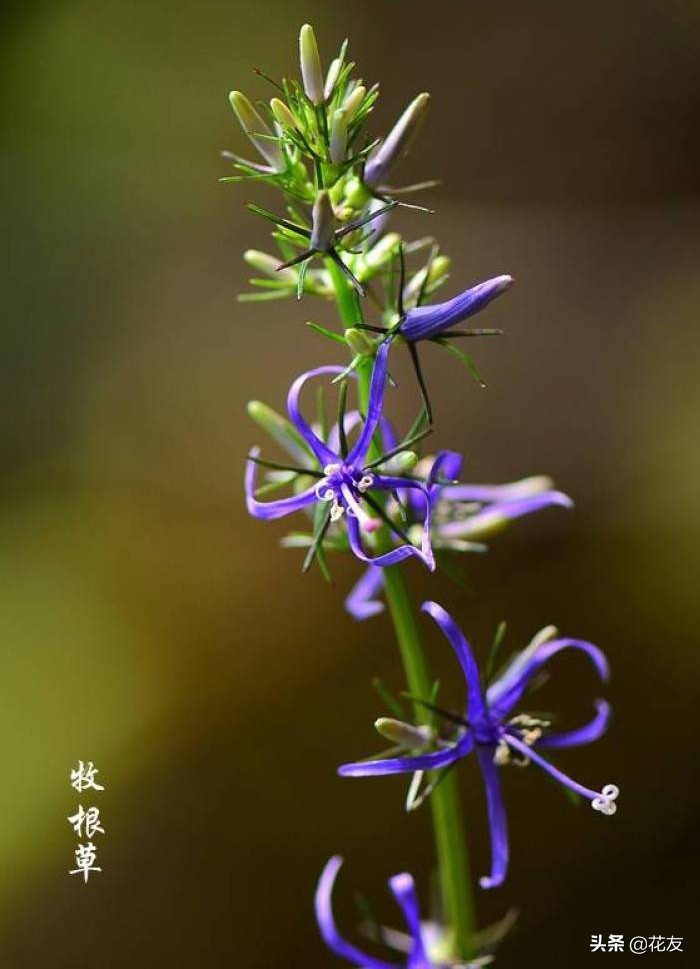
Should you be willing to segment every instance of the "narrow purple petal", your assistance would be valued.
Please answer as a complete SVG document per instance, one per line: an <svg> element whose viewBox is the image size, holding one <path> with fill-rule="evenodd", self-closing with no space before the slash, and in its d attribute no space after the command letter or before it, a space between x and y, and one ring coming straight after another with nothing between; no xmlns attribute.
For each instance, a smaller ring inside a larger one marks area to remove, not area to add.
<svg viewBox="0 0 700 969"><path fill-rule="evenodd" d="M607 661L602 651L594 645L585 641L568 638L547 641L543 643L533 652L526 650L516 656L504 673L489 689L487 695L492 714L501 721L520 700L533 676L558 653L569 648L580 650L589 657L600 677L605 682L609 677L609 669Z"/></svg>
<svg viewBox="0 0 700 969"><path fill-rule="evenodd" d="M396 433L390 421L383 417L380 422L380 428L382 439L382 445L385 453L395 449L398 444Z"/></svg>
<svg viewBox="0 0 700 969"><path fill-rule="evenodd" d="M384 397L389 350L391 346L387 341L380 345L376 356L371 380L366 418L361 434L349 454L347 460L349 464L361 464L368 451L381 416Z"/></svg>
<svg viewBox="0 0 700 969"><path fill-rule="evenodd" d="M255 498L257 466L256 461L248 460L246 465L245 482L245 490L247 510L254 517L265 520L273 520L295 512L314 503L317 499L314 486L298 495L294 495L286 498L267 502L260 502ZM256 448L251 451L252 456L257 457L260 450Z"/></svg>
<svg viewBox="0 0 700 969"><path fill-rule="evenodd" d="M299 407L299 399L301 391L308 380L323 375L336 375L342 372L343 368L339 366L324 366L302 373L294 382L289 390L287 404L290 419L316 456L322 468L328 464L338 462L340 457L320 440L302 416Z"/></svg>
<svg viewBox="0 0 700 969"><path fill-rule="evenodd" d="M506 814L502 795L498 768L493 760L493 747L477 748L477 755L485 787L491 843L491 870L489 876L482 876L479 881L482 888L488 889L500 886L505 879L509 858L509 849Z"/></svg>
<svg viewBox="0 0 700 969"><path fill-rule="evenodd" d="M398 491L406 490L412 495L418 493L423 500L425 514L421 536L421 551L416 550L431 572L435 570L436 565L431 543L431 519L432 509L428 489L423 483L400 477L377 475L374 480L373 487L383 490Z"/></svg>
<svg viewBox="0 0 700 969"><path fill-rule="evenodd" d="M554 490L551 478L543 475L535 475L527 478L496 485L486 484L459 484L446 486L444 492L445 497L451 500L472 501L483 503L505 502L533 496Z"/></svg>
<svg viewBox="0 0 700 969"><path fill-rule="evenodd" d="M455 451L443 450L437 454L428 476L428 487L434 487L439 478L444 478L450 480L458 479L461 470L463 459L462 455ZM449 486L438 486L437 487L446 488Z"/></svg>
<svg viewBox="0 0 700 969"><path fill-rule="evenodd" d="M364 572L345 600L345 608L355 620L361 621L372 617L384 611L384 603L378 598L383 586L383 569L370 565Z"/></svg>
<svg viewBox="0 0 700 969"><path fill-rule="evenodd" d="M365 551L362 544L360 523L356 517L345 516L349 541L352 552L359 560L373 566L386 567L396 564L412 556L419 557L432 571L435 566L431 555L424 550L409 544L405 544L389 551L373 557L368 555Z"/></svg>
<svg viewBox="0 0 700 969"><path fill-rule="evenodd" d="M541 494L515 500L498 502L491 504L467 518L443 524L440 528L440 535L447 537L468 537L482 532L492 526L516 519L550 506L573 507L573 501L562 492L550 491ZM453 488L445 488L441 497L448 498L447 491L454 492L460 490L461 485Z"/></svg>
<svg viewBox="0 0 700 969"><path fill-rule="evenodd" d="M487 713L481 690L479 671L476 661L470 646L463 634L451 616L437 603L428 600L421 605L421 610L431 616L440 628L450 643L460 663L466 680L468 699L468 717L473 721L479 719Z"/></svg>
<svg viewBox="0 0 700 969"><path fill-rule="evenodd" d="M341 765L338 769L338 775L345 777L358 777L385 776L422 770L431 770L445 767L467 755L473 747L473 741L469 735L465 734L457 744L447 749L424 754L409 755L379 760L354 762Z"/></svg>
<svg viewBox="0 0 700 969"><path fill-rule="evenodd" d="M332 894L336 878L343 861L341 857L335 856L329 860L321 874L315 896L315 909L317 921L321 935L327 945L334 953L350 962L367 969L396 969L395 965L369 956L353 945L345 941L340 935L336 927L332 904Z"/></svg>
<svg viewBox="0 0 700 969"><path fill-rule="evenodd" d="M428 339L438 336L444 331L477 313L508 288L514 280L510 275L501 275L485 281L464 291L452 299L438 304L416 307L408 311L400 328L401 335L408 341Z"/></svg>
<svg viewBox="0 0 700 969"><path fill-rule="evenodd" d="M397 444L396 436L392 426L386 418L382 417L379 423L379 429L381 434L382 444L385 454L395 448ZM348 410L345 416L345 427L346 435L349 437L351 433L360 423L362 419L359 410ZM331 428L328 435L327 446L337 455L340 451L340 440L338 424L336 422Z"/></svg>
<svg viewBox="0 0 700 969"><path fill-rule="evenodd" d="M506 734L505 738L509 746L515 749L524 757L529 759L540 767L547 773L564 786L583 797L591 801L600 796L600 791L587 788L574 780L539 755L536 750L526 744L518 738L510 734Z"/></svg>
<svg viewBox="0 0 700 969"><path fill-rule="evenodd" d="M567 731L546 733L537 743L537 747L554 748L564 748L588 744L600 738L606 731L609 723L611 712L611 707L605 700L599 699L595 701L596 712L593 718L586 724L579 728Z"/></svg>
<svg viewBox="0 0 700 969"><path fill-rule="evenodd" d="M402 873L391 878L389 882L390 887L402 911L412 939L412 946L409 958L409 966L416 962L423 966L429 964L422 937L419 902L413 877L408 873Z"/></svg>

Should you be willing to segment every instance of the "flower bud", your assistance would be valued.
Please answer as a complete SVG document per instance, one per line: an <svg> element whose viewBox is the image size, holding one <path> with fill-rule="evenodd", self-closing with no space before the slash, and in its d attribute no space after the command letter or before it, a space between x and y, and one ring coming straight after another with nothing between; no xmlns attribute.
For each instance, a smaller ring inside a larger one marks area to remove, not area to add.
<svg viewBox="0 0 700 969"><path fill-rule="evenodd" d="M261 155L276 172L284 171L285 165L279 145L274 141L258 137L258 135L267 135L271 133L269 128L265 122L260 116L253 105L245 95L238 91L232 91L229 96L230 103L244 132Z"/></svg>
<svg viewBox="0 0 700 969"><path fill-rule="evenodd" d="M352 121L366 95L366 88L362 85L357 85L345 99L344 107L346 114L346 119L349 124Z"/></svg>
<svg viewBox="0 0 700 969"><path fill-rule="evenodd" d="M334 240L335 224L335 217L333 207L327 190L323 190L318 193L312 209L312 232L310 242L312 249L321 252L327 252L332 248Z"/></svg>
<svg viewBox="0 0 700 969"><path fill-rule="evenodd" d="M432 261L428 273L428 285L436 283L448 274L451 266L451 259L448 255L439 254Z"/></svg>
<svg viewBox="0 0 700 969"><path fill-rule="evenodd" d="M385 235L373 246L367 252L365 258L365 266L374 272L386 265L394 258L398 246L401 241L401 237L398 233L392 232Z"/></svg>
<svg viewBox="0 0 700 969"><path fill-rule="evenodd" d="M548 625L536 633L529 644L529 648L538 649L543 644L558 637L559 633L559 629L553 625Z"/></svg>
<svg viewBox="0 0 700 969"><path fill-rule="evenodd" d="M375 728L380 735L392 743L411 749L422 749L429 745L432 738L432 732L429 727L419 727L391 718L382 717L376 720L374 724Z"/></svg>
<svg viewBox="0 0 700 969"><path fill-rule="evenodd" d="M423 287L433 287L446 279L451 263L451 258L445 255L439 254L430 262L429 266L424 267L417 271L407 284L404 293L404 299L409 300L413 297L417 297Z"/></svg>
<svg viewBox="0 0 700 969"><path fill-rule="evenodd" d="M303 440L290 422L267 405L256 400L247 403L247 411L250 417L288 454L302 466L308 466L310 456L308 450L305 446Z"/></svg>
<svg viewBox="0 0 700 969"><path fill-rule="evenodd" d="M249 249L245 251L243 255L244 261L252 268L277 280L290 281L296 281L296 275L292 269L286 269L279 271L281 260L272 255L256 250Z"/></svg>
<svg viewBox="0 0 700 969"><path fill-rule="evenodd" d="M344 338L349 347L355 355L370 356L374 354L376 347L363 331L356 328L347 328L344 333Z"/></svg>
<svg viewBox="0 0 700 969"><path fill-rule="evenodd" d="M381 473L392 475L402 475L414 469L419 460L418 454L410 450L406 450L398 453L381 465Z"/></svg>
<svg viewBox="0 0 700 969"><path fill-rule="evenodd" d="M340 58L334 58L327 73L325 82L324 91L325 101L329 100L332 95L342 66L342 62Z"/></svg>
<svg viewBox="0 0 700 969"><path fill-rule="evenodd" d="M338 165L344 161L347 147L347 125L346 114L343 109L339 109L334 112L331 124L329 149L332 163Z"/></svg>
<svg viewBox="0 0 700 969"><path fill-rule="evenodd" d="M345 199L349 206L359 209L363 207L372 197L367 188L360 179L355 177L348 180L345 189Z"/></svg>
<svg viewBox="0 0 700 969"><path fill-rule="evenodd" d="M365 167L365 180L368 185L375 187L384 181L389 172L407 152L424 119L430 97L429 93L422 93L415 98L402 114L388 135L370 156Z"/></svg>
<svg viewBox="0 0 700 969"><path fill-rule="evenodd" d="M304 90L307 96L314 105L321 105L325 99L323 74L315 35L311 24L305 24L301 29L299 39L300 65Z"/></svg>
<svg viewBox="0 0 700 969"><path fill-rule="evenodd" d="M275 97L270 100L270 107L276 120L284 129L295 130L297 126L296 121L292 113L286 104L280 99Z"/></svg>

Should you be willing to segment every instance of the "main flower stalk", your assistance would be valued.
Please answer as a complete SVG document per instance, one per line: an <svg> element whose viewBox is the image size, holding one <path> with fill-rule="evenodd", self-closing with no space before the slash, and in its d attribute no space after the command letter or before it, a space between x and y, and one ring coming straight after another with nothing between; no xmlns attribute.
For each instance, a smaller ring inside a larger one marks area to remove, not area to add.
<svg viewBox="0 0 700 969"><path fill-rule="evenodd" d="M464 815L456 775L447 773L433 792L430 800L440 892L445 921L453 933L454 957L467 958L473 953L475 926L474 900L463 820ZM403 665L409 693L414 697L428 698L432 691L432 680L403 570L400 565L386 567L383 573L386 599ZM331 275L337 307L342 323L349 328L364 321L358 295L335 265L328 259L327 267ZM360 407L367 409L372 367L369 360L358 368ZM379 551L391 549L391 538L385 526L376 537ZM431 716L424 706L415 703L413 707L417 724L427 724Z"/></svg>

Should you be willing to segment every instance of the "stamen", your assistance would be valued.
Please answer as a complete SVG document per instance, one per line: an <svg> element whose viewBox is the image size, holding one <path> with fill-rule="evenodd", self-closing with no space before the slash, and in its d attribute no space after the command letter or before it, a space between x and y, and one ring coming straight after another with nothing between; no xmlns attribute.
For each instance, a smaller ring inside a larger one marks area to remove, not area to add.
<svg viewBox="0 0 700 969"><path fill-rule="evenodd" d="M511 756L510 749L504 740L500 740L494 752L493 761L497 766L507 766L511 761Z"/></svg>
<svg viewBox="0 0 700 969"><path fill-rule="evenodd" d="M336 497L335 492L332 488L328 487L328 482L324 480L316 484L315 492L316 496L319 500L328 502L334 500Z"/></svg>
<svg viewBox="0 0 700 969"><path fill-rule="evenodd" d="M330 463L324 467L323 471L326 476L329 476L340 471L342 467L340 463Z"/></svg>
<svg viewBox="0 0 700 969"><path fill-rule="evenodd" d="M371 524L373 520L369 514L364 510L352 493L351 488L344 483L341 488L348 515L357 518L365 529L372 530Z"/></svg>
<svg viewBox="0 0 700 969"><path fill-rule="evenodd" d="M370 474L365 474L360 480L357 486L357 490L361 493L364 493L372 487L374 483L374 476Z"/></svg>
<svg viewBox="0 0 700 969"><path fill-rule="evenodd" d="M595 810L607 816L611 816L615 814L617 810L617 806L616 801L620 792L619 788L613 784L609 784L604 787L599 795L591 801L591 807Z"/></svg>
<svg viewBox="0 0 700 969"><path fill-rule="evenodd" d="M330 515L330 519L332 523L339 521L342 517L344 513L344 508L336 499L334 503L331 508Z"/></svg>

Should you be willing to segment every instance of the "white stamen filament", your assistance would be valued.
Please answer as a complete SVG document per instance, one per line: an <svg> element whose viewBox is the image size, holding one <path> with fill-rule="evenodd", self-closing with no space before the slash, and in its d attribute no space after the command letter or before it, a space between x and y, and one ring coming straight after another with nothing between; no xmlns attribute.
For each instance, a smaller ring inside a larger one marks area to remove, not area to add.
<svg viewBox="0 0 700 969"><path fill-rule="evenodd" d="M509 764L511 759L510 749L504 740L500 740L494 752L493 761L497 766L505 766Z"/></svg>
<svg viewBox="0 0 700 969"><path fill-rule="evenodd" d="M364 528L374 521L372 517L365 511L357 500L353 495L349 486L344 483L341 487L342 493L345 500L348 515L358 518Z"/></svg>
<svg viewBox="0 0 700 969"><path fill-rule="evenodd" d="M328 482L325 480L321 480L316 486L315 491L316 497L320 500L328 502L334 500L336 496L335 492L332 488L328 487Z"/></svg>

